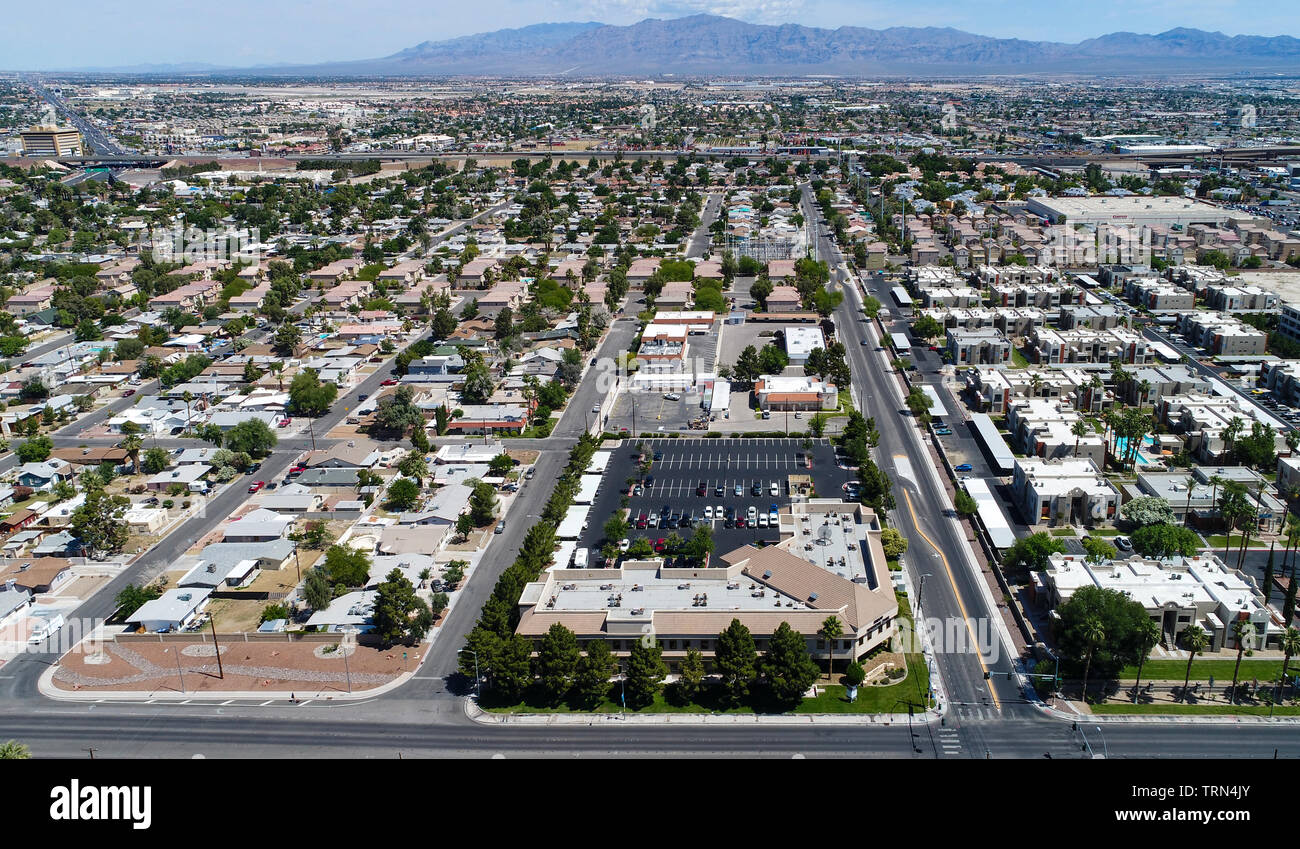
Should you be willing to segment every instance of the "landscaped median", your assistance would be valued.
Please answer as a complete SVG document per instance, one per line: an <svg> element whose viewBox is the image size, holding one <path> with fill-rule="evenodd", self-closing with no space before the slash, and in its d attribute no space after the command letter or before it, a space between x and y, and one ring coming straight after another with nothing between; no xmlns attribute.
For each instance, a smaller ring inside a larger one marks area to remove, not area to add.
<svg viewBox="0 0 1300 849"><path fill-rule="evenodd" d="M1279 700L1272 704L1282 673L1283 659L1243 659L1238 672L1239 699L1234 703L1228 701L1236 660L1198 659L1193 661L1189 673L1187 660L1155 659L1145 662L1142 671L1142 692L1134 704L1132 687L1137 678L1137 667L1127 667L1122 670L1117 690L1103 701L1088 706L1097 715L1143 715L1300 716L1294 685L1286 687ZM1297 667L1293 664L1287 671L1288 679L1294 680ZM1190 692L1184 696L1183 683L1186 678Z"/></svg>

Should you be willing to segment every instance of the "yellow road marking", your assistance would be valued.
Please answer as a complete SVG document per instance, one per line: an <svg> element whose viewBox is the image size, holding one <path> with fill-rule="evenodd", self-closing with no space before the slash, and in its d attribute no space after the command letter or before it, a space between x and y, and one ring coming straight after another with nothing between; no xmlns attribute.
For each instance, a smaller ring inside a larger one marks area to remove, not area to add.
<svg viewBox="0 0 1300 849"><path fill-rule="evenodd" d="M918 522L909 492L905 488L903 491L914 527L919 535L928 543L941 558L951 585L965 625L972 640L972 645L977 647L976 656L981 668L986 673L990 672L985 664L982 655L978 650L978 642L972 628L970 618L965 608L955 584L955 580L947 558L941 549L924 533ZM986 684L996 707L1000 710L1000 702L990 682Z"/></svg>

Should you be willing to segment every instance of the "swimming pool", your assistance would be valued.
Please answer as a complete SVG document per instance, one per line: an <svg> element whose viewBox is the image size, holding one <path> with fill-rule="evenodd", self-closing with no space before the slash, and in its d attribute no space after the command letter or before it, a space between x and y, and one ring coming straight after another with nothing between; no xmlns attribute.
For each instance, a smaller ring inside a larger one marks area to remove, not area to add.
<svg viewBox="0 0 1300 849"><path fill-rule="evenodd" d="M1156 465L1163 461L1154 436L1149 434L1144 437L1136 453L1135 464L1139 466ZM1123 457L1129 440L1125 437L1116 437L1116 454Z"/></svg>

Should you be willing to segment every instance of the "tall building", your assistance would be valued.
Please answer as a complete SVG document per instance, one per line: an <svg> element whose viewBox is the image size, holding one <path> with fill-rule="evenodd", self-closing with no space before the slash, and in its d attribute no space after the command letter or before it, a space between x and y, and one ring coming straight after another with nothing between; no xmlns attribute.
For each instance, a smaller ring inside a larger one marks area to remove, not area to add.
<svg viewBox="0 0 1300 849"><path fill-rule="evenodd" d="M81 135L76 129L37 125L21 133L23 156L57 157L84 155L84 147Z"/></svg>

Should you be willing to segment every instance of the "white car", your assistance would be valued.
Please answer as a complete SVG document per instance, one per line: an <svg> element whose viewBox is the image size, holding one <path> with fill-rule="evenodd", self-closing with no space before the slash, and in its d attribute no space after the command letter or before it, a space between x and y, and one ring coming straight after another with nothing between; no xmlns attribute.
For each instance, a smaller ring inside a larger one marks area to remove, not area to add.
<svg viewBox="0 0 1300 849"><path fill-rule="evenodd" d="M712 520L714 516L713 515L713 506L706 506L703 510L703 518L706 520Z"/></svg>
<svg viewBox="0 0 1300 849"><path fill-rule="evenodd" d="M1121 536L1114 537L1114 545L1121 551L1131 551L1133 548L1131 541L1127 537Z"/></svg>
<svg viewBox="0 0 1300 849"><path fill-rule="evenodd" d="M618 546L620 552L628 552L630 545L630 539L624 538L619 541Z"/></svg>
<svg viewBox="0 0 1300 849"><path fill-rule="evenodd" d="M591 408L591 413L596 414L598 414L600 410L600 406L598 405L593 405L592 410Z"/></svg>
<svg viewBox="0 0 1300 849"><path fill-rule="evenodd" d="M757 523L758 527L763 528L768 527L768 514L764 513L760 513L757 517Z"/></svg>
<svg viewBox="0 0 1300 849"><path fill-rule="evenodd" d="M770 494L772 497L776 497L780 495L780 491L779 482L773 481L770 487Z"/></svg>
<svg viewBox="0 0 1300 849"><path fill-rule="evenodd" d="M754 506L750 506L747 511L746 518L747 524L753 526L757 521L757 511Z"/></svg>
<svg viewBox="0 0 1300 849"><path fill-rule="evenodd" d="M681 398L680 394L676 393L668 393L663 396L665 400L674 401L679 401Z"/></svg>

